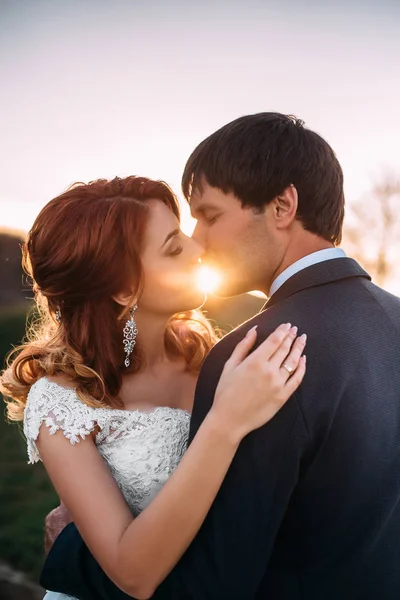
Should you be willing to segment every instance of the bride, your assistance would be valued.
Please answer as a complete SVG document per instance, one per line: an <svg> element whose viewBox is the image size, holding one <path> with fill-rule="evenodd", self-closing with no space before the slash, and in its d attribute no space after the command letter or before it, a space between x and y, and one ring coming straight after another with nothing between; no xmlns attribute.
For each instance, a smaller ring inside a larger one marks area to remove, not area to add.
<svg viewBox="0 0 400 600"><path fill-rule="evenodd" d="M164 182L133 176L75 185L48 203L40 212L23 247L23 265L32 279L41 318L26 343L14 352L1 379L1 390L6 397L9 419L23 420L30 463L42 460L54 486L93 555L110 578L125 592L138 598L148 598L176 564L197 533L217 493L242 438L269 421L298 387L305 373L304 336L296 339L297 329L285 323L250 354L258 336L255 329L250 330L227 361L215 394L213 406L186 453L191 408L200 367L217 337L201 313L191 310L205 300L195 284L202 248L180 231L178 200ZM49 591L47 598L66 597Z"/></svg>

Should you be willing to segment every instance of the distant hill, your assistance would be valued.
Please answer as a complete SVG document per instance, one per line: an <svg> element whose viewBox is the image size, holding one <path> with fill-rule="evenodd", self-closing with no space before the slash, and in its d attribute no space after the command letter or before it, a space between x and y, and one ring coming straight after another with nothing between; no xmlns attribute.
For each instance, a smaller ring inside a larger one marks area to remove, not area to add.
<svg viewBox="0 0 400 600"><path fill-rule="evenodd" d="M0 231L0 309L8 307L15 307L27 305L32 295L27 281L21 266L21 244L23 241L23 234L5 231Z"/></svg>

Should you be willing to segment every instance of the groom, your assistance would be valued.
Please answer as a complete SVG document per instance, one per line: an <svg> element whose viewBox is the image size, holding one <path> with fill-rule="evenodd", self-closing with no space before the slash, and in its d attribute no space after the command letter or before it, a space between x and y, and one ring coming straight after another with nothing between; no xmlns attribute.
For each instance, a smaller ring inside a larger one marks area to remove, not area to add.
<svg viewBox="0 0 400 600"><path fill-rule="evenodd" d="M343 178L341 168L329 144L294 118L276 113L262 113L237 119L203 141L190 156L183 175L183 191L198 222L193 236L205 246L209 260L217 263L226 276L224 295L236 295L258 288L270 297L262 312L224 338L211 352L202 369L196 391L190 436L191 441L210 408L223 365L250 325L257 324L259 343L282 322L290 322L308 334L307 374L301 387L273 420L244 439L204 525L178 565L154 593L156 600L253 600L399 600L400 587L400 300L372 284L367 273L339 248L344 212ZM48 589L65 592L84 600L129 598L107 579L82 541L74 525L69 525L56 540L42 573L42 585Z"/></svg>

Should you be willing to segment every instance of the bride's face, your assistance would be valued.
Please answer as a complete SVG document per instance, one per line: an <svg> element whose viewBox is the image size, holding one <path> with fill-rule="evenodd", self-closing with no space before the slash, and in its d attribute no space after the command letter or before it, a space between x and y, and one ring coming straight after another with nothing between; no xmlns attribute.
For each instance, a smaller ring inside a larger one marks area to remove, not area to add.
<svg viewBox="0 0 400 600"><path fill-rule="evenodd" d="M203 253L203 248L195 241L182 233L178 219L173 213L161 200L151 200L150 205L150 215L145 236L145 241L141 258L144 275L144 289L139 301L139 306L141 310L169 315L199 307L204 301L204 293L200 289L198 283L199 260Z"/></svg>

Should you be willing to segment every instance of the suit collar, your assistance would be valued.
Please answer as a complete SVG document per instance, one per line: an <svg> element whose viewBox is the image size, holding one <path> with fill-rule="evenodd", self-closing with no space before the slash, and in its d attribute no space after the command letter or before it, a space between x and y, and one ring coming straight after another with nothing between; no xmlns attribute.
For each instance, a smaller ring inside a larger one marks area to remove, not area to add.
<svg viewBox="0 0 400 600"><path fill-rule="evenodd" d="M318 263L301 270L287 280L269 299L262 309L263 310L269 308L277 303L294 294L302 290L349 278L360 277L371 280L369 274L353 259L344 257Z"/></svg>

